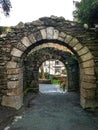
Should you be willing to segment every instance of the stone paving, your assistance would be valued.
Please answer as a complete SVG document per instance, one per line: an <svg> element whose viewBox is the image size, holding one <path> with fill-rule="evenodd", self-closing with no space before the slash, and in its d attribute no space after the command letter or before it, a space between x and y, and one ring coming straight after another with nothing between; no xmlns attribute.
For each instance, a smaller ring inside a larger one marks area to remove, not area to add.
<svg viewBox="0 0 98 130"><path fill-rule="evenodd" d="M15 118L12 123L12 124L6 127L5 130L44 130L98 130L98 111L90 110L83 110L80 105L79 99L79 95L73 92L59 93L51 92L53 93L48 92L50 93L41 93L34 99L30 101L29 106L27 111L24 111L24 113L19 115L19 117Z"/></svg>

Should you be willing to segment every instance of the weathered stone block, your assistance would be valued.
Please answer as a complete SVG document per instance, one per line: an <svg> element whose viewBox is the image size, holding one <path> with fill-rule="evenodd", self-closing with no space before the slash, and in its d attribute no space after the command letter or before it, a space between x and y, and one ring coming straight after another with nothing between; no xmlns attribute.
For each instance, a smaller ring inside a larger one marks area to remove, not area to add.
<svg viewBox="0 0 98 130"><path fill-rule="evenodd" d="M88 89L95 89L96 88L96 84L94 83L82 82L81 83L81 88Z"/></svg>
<svg viewBox="0 0 98 130"><path fill-rule="evenodd" d="M63 32L60 32L59 35L58 40L63 41L64 41L64 40L66 36L67 35Z"/></svg>
<svg viewBox="0 0 98 130"><path fill-rule="evenodd" d="M14 68L18 67L18 64L15 62L11 61L7 63L7 68Z"/></svg>
<svg viewBox="0 0 98 130"><path fill-rule="evenodd" d="M37 31L33 33L34 36L37 41L38 41L42 40L42 36L40 31Z"/></svg>
<svg viewBox="0 0 98 130"><path fill-rule="evenodd" d="M83 47L80 43L78 43L74 46L74 50L78 51L79 50Z"/></svg>
<svg viewBox="0 0 98 130"><path fill-rule="evenodd" d="M28 37L31 43L35 43L36 41L36 40L33 34L30 34Z"/></svg>
<svg viewBox="0 0 98 130"><path fill-rule="evenodd" d="M7 79L10 81L16 81L24 79L23 78L23 73L18 73L20 74L12 75L7 75Z"/></svg>
<svg viewBox="0 0 98 130"><path fill-rule="evenodd" d="M14 88L21 87L21 84L22 80L18 81L8 81L7 83L8 89L13 89Z"/></svg>
<svg viewBox="0 0 98 130"><path fill-rule="evenodd" d="M46 33L46 29L41 29L43 30L40 30L42 37L42 39L46 39L47 34Z"/></svg>
<svg viewBox="0 0 98 130"><path fill-rule="evenodd" d="M7 74L10 75L15 75L21 73L22 73L22 68L18 68L14 69L7 69Z"/></svg>
<svg viewBox="0 0 98 130"><path fill-rule="evenodd" d="M26 46L20 42L18 42L15 46L16 48L22 51L25 51L26 50Z"/></svg>
<svg viewBox="0 0 98 130"><path fill-rule="evenodd" d="M95 97L95 89L86 89L82 88L81 93L82 96L87 99L94 99Z"/></svg>
<svg viewBox="0 0 98 130"><path fill-rule="evenodd" d="M90 67L92 68L84 68L84 70L83 68L84 74L90 75L94 75L95 74L94 67Z"/></svg>
<svg viewBox="0 0 98 130"><path fill-rule="evenodd" d="M72 40L72 36L68 35L67 35L64 41L66 43L68 43Z"/></svg>
<svg viewBox="0 0 98 130"><path fill-rule="evenodd" d="M84 75L83 74L82 81L90 83L95 83L96 81L96 77L92 75Z"/></svg>
<svg viewBox="0 0 98 130"><path fill-rule="evenodd" d="M80 64L84 67L83 68L91 67L95 67L93 66L95 65L93 60L89 60L85 62L83 62Z"/></svg>
<svg viewBox="0 0 98 130"><path fill-rule="evenodd" d="M23 89L22 88L24 87L20 86L22 87L19 87L11 89L7 89L6 95L11 96L18 96L22 93Z"/></svg>
<svg viewBox="0 0 98 130"><path fill-rule="evenodd" d="M86 99L83 97L81 97L80 103L81 105L84 109L89 108L94 108L98 107L98 103L96 103L95 99Z"/></svg>
<svg viewBox="0 0 98 130"><path fill-rule="evenodd" d="M64 38L62 37L58 37L59 42L60 41L64 41Z"/></svg>
<svg viewBox="0 0 98 130"><path fill-rule="evenodd" d="M86 47L84 47L78 51L78 55L80 56L87 53L88 51L89 53L89 49Z"/></svg>
<svg viewBox="0 0 98 130"><path fill-rule="evenodd" d="M22 95L14 96L3 96L2 101L1 105L2 104L4 106L8 106L16 109L20 109L23 104L23 95L21 94Z"/></svg>
<svg viewBox="0 0 98 130"><path fill-rule="evenodd" d="M47 35L47 39L53 39L54 32L54 28L53 27L49 27L46 29Z"/></svg>
<svg viewBox="0 0 98 130"><path fill-rule="evenodd" d="M23 51L18 50L20 49L13 48L11 52L11 55L18 57L22 57L21 56L23 53Z"/></svg>
<svg viewBox="0 0 98 130"><path fill-rule="evenodd" d="M27 47L28 47L32 44L31 43L27 37L25 37L21 39L21 42Z"/></svg>
<svg viewBox="0 0 98 130"><path fill-rule="evenodd" d="M73 38L69 43L70 46L73 47L80 42L75 38Z"/></svg>
<svg viewBox="0 0 98 130"><path fill-rule="evenodd" d="M54 32L53 39L58 39L59 33L59 31L55 29L54 28Z"/></svg>
<svg viewBox="0 0 98 130"><path fill-rule="evenodd" d="M92 59L93 59L93 57L91 53L89 52L84 55L80 56L80 58L82 61L86 61Z"/></svg>

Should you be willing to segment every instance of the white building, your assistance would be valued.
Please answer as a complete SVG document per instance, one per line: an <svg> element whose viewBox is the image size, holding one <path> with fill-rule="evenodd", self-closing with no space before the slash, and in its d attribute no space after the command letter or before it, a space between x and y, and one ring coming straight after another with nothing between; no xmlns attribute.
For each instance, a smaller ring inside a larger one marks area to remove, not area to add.
<svg viewBox="0 0 98 130"><path fill-rule="evenodd" d="M58 75L62 74L62 70L66 69L65 68L64 64L58 60L47 60L49 61L45 61L43 64L44 73L45 72L46 72L53 75Z"/></svg>

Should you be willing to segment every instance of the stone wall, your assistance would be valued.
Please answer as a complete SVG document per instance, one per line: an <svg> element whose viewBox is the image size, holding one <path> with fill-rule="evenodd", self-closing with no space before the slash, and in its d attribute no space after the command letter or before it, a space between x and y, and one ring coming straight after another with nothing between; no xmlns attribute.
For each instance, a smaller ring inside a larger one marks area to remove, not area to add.
<svg viewBox="0 0 98 130"><path fill-rule="evenodd" d="M18 109L20 108L22 104L22 100L23 76L23 61L28 54L29 53L36 47L40 45L47 45L48 47L48 43L53 43L53 47L56 44L63 45L61 46L66 47L71 50L71 52L75 54L78 60L80 71L80 101L83 108L94 107L98 107L98 44L97 46L98 38L98 30L96 29L91 28L87 30L84 29L83 26L77 23L65 20L65 18L52 16L53 17L48 17L40 18L39 20L31 22L32 23L19 24L15 27L11 27L11 32L10 32L4 37L0 37L0 94L2 102L2 105L10 106L15 108Z"/></svg>

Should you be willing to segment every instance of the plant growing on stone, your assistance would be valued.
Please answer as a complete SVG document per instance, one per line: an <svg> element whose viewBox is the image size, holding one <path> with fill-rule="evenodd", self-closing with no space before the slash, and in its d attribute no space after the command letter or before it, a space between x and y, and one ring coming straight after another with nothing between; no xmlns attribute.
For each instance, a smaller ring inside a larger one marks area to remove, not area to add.
<svg viewBox="0 0 98 130"><path fill-rule="evenodd" d="M81 0L81 2L79 2L75 1L75 5L76 9L73 13L74 18L79 22L83 23L84 24L85 23L89 25L90 26L94 26L94 24L98 24L98 0Z"/></svg>

